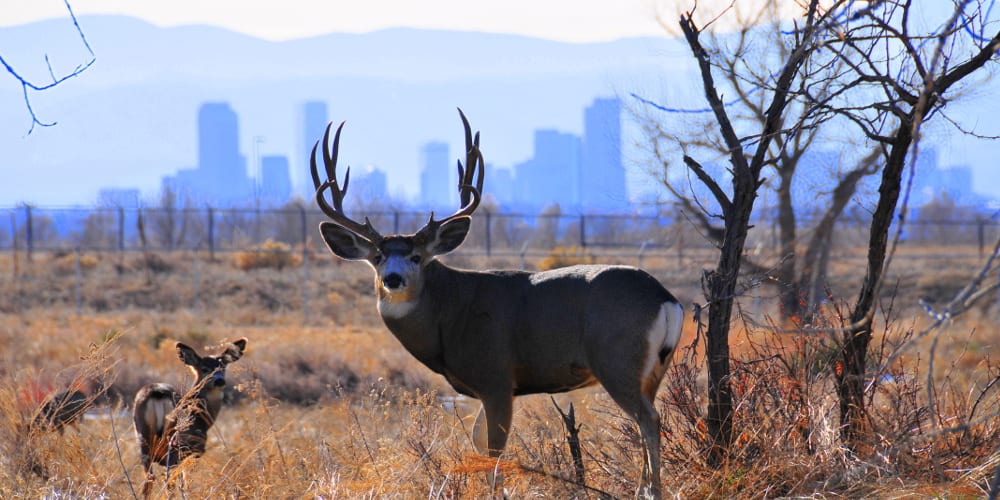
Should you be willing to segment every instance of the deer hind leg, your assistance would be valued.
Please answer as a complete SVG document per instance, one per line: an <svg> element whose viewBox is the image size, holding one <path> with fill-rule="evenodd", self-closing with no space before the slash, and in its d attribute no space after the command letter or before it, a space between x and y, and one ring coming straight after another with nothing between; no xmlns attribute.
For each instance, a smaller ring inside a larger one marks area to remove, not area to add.
<svg viewBox="0 0 1000 500"><path fill-rule="evenodd" d="M153 485L155 481L155 476L151 469L147 469L145 473L143 485L142 490L142 497L146 499L150 498L150 493L151 495Z"/></svg>
<svg viewBox="0 0 1000 500"><path fill-rule="evenodd" d="M637 419L644 445L644 464L641 485L642 489L640 493L642 497L660 498L660 478L659 463L660 435L659 416L654 407L652 401L647 399L643 403Z"/></svg>

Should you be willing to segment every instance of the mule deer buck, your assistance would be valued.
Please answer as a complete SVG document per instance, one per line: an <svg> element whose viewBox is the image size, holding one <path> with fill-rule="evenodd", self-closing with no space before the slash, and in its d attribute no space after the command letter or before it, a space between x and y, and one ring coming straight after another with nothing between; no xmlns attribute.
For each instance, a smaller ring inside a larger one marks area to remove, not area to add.
<svg viewBox="0 0 1000 500"><path fill-rule="evenodd" d="M224 353L217 355L201 356L192 348L180 342L176 343L176 351L181 361L188 366L195 377L195 382L189 391L183 394L171 385L164 383L155 383L144 386L136 395L133 408L133 419L140 446L140 451L145 473L143 497L148 498L155 479L151 466L154 462L166 467L169 480L169 469L178 465L187 457L203 455L206 447L207 434L218 416L222 403L226 366L241 357L248 342L246 338L241 338L224 346Z"/></svg>
<svg viewBox="0 0 1000 500"><path fill-rule="evenodd" d="M331 122L321 142L326 179L321 181L316 158L317 142L313 149L310 164L319 208L334 221L321 223L319 229L331 252L343 259L365 261L374 269L378 311L385 325L411 354L433 371L444 376L458 393L481 400L482 405L473 431L477 448L497 458L504 450L510 429L514 396L537 393L559 393L600 383L614 400L639 426L645 447L641 492L659 497L659 417L654 407L655 395L681 336L683 307L653 276L631 266L583 265L535 273L513 270L478 271L454 269L435 259L454 250L464 241L483 192L484 160L465 115L459 110L465 131L466 163L458 162L461 208L441 221L432 216L415 234L382 236L366 218L363 224L346 216L343 205L350 179L348 169L341 189L335 174L342 122L330 145ZM325 196L331 192L332 206Z"/></svg>

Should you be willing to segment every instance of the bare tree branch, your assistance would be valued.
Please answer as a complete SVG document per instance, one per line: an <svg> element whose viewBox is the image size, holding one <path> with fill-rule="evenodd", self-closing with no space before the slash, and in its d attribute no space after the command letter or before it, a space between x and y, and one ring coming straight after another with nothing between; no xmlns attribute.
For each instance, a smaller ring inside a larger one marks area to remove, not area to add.
<svg viewBox="0 0 1000 500"><path fill-rule="evenodd" d="M32 119L32 124L28 131L29 136L36 126L46 127L55 126L57 122L44 122L39 118L31 104L30 91L41 92L55 87L72 78L79 76L96 62L96 57L87 40L70 5L69 0L63 0L68 13L81 41L89 54L89 59L83 63L78 65L70 72L61 76L57 76L46 54L45 59L51 81L42 83L33 81L19 72L0 53L0 65L21 84L26 107Z"/></svg>

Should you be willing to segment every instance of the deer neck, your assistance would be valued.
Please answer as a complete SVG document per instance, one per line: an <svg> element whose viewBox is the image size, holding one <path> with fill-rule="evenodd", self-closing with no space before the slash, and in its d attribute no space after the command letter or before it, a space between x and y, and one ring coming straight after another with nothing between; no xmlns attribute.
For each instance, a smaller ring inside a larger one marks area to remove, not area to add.
<svg viewBox="0 0 1000 500"><path fill-rule="evenodd" d="M469 298L467 282L459 277L463 272L434 261L425 266L422 286L415 298L408 303L404 314L386 314L401 311L388 308L380 295L379 310L384 323L405 348L415 357L429 368L437 373L444 373L445 368L442 353L441 330L448 330L448 325L456 319L455 311L461 310Z"/></svg>
<svg viewBox="0 0 1000 500"><path fill-rule="evenodd" d="M223 387L211 387L204 390L201 395L201 400L208 419L208 425L210 426L218 415L222 406L223 396Z"/></svg>

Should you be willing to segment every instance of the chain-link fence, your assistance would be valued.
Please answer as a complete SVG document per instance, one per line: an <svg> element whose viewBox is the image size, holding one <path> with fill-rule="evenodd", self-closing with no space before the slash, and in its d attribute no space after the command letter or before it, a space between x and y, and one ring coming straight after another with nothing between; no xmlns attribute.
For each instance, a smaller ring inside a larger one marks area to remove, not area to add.
<svg viewBox="0 0 1000 500"><path fill-rule="evenodd" d="M267 311L287 311L310 321L310 311L338 302L338 297L351 295L344 287L367 288L370 279L364 267L343 266L327 252L316 228L326 215L299 207L257 210L204 208L64 209L23 206L0 210L0 312L28 311L40 306L70 305L81 311L144 307L170 311L178 309L209 310L234 301ZM712 241L682 213L665 210L655 215L590 215L494 213L484 210L476 213L469 236L451 258L464 267L537 269L582 262L594 262L638 265L690 298L698 295L701 270L713 268L719 255ZM947 219L915 217L907 222L901 237L906 241L896 256L901 284L937 290L942 272L976 269L1000 236L1000 222L994 218ZM829 245L831 272L847 282L864 270L869 221L863 213L841 216ZM745 250L751 261L766 267L781 260L776 217L754 219ZM373 225L385 234L414 232L427 221L427 213L397 211L368 213ZM798 237L806 242L814 231L815 219L800 218L797 225ZM762 293L775 293L754 289L756 303Z"/></svg>
<svg viewBox="0 0 1000 500"><path fill-rule="evenodd" d="M109 252L199 250L210 253L244 251L268 241L282 242L295 247L308 246L315 250L318 222L328 219L323 213L299 207L274 209L190 208L50 208L24 206L0 210L0 251L16 250L30 255L36 251L68 251ZM667 210L655 215L531 214L477 212L470 234L463 246L464 252L490 256L545 252L557 247L576 247L594 252L632 250L652 251L672 248L683 250L711 249L714 245L682 214ZM981 254L1000 235L1000 219L985 217L951 219L932 217L916 217L907 222L903 237L913 245L931 247L971 247ZM384 234L414 232L426 222L428 214L408 211L381 211L367 214L374 226ZM864 249L869 221L865 216L847 214L839 219L832 242L836 245ZM756 220L748 241L748 251L777 247L778 233L775 219L763 217ZM799 235L808 235L814 222L810 217L798 220Z"/></svg>

